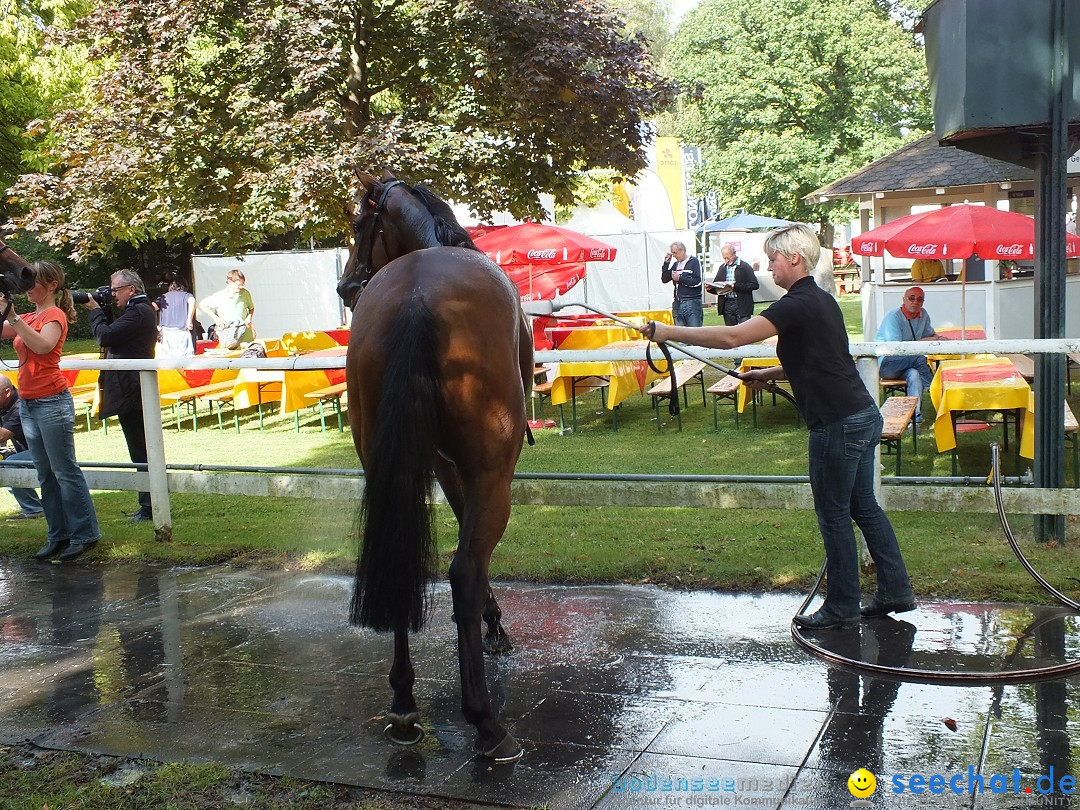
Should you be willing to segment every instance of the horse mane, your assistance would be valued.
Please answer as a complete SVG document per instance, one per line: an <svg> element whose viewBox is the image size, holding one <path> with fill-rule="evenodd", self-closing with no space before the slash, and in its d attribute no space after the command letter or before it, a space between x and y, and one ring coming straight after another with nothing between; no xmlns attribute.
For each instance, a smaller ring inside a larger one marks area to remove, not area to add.
<svg viewBox="0 0 1080 810"><path fill-rule="evenodd" d="M433 225L435 238L440 245L463 247L478 250L470 237L463 227L458 223L451 207L423 184L409 187L413 195L421 201L431 216Z"/></svg>

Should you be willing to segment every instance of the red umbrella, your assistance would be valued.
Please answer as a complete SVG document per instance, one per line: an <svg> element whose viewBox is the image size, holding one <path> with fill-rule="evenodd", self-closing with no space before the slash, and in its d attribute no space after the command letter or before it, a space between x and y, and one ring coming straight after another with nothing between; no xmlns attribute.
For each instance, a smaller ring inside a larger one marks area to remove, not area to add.
<svg viewBox="0 0 1080 810"><path fill-rule="evenodd" d="M961 204L903 217L868 231L852 240L851 252L866 256L882 256L885 250L896 258L965 259L973 255L984 259L1003 260L1031 259L1034 255L1034 217L987 206ZM1071 257L1080 256L1080 238L1073 234L1067 234L1066 256Z"/></svg>
<svg viewBox="0 0 1080 810"><path fill-rule="evenodd" d="M474 238L474 244L504 269L517 286L522 300L548 300L566 292L585 276L585 261L613 261L617 252L616 248L577 232L556 226L529 222L491 231Z"/></svg>
<svg viewBox="0 0 1080 810"><path fill-rule="evenodd" d="M532 222L527 222L487 233L474 240L476 246L502 267L517 265L559 265L592 261L614 261L616 248L577 232L556 226Z"/></svg>
<svg viewBox="0 0 1080 810"><path fill-rule="evenodd" d="M853 239L851 249L853 253L866 256L882 256L885 249L896 258L965 259L973 255L983 259L1012 260L1034 258L1034 217L986 206L960 204L900 218L868 231ZM1073 234L1067 234L1066 255L1070 257L1080 256L1080 238ZM961 299L961 336L966 338L966 274L961 276L963 284Z"/></svg>

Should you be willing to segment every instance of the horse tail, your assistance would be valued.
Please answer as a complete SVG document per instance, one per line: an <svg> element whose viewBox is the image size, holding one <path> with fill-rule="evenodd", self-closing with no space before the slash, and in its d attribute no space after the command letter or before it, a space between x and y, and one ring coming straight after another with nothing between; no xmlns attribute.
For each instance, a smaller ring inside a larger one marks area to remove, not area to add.
<svg viewBox="0 0 1080 810"><path fill-rule="evenodd" d="M431 500L434 480L433 467L442 407L434 315L424 303L415 301L405 304L386 332L382 346L386 360L372 441L365 453L365 484L360 511L362 535L349 621L381 632L407 625L415 632L423 626L437 554Z"/></svg>

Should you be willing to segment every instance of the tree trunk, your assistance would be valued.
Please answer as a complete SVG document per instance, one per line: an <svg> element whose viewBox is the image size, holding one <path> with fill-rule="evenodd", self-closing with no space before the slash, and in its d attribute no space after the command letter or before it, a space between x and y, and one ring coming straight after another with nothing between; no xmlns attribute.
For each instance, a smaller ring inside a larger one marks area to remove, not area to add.
<svg viewBox="0 0 1080 810"><path fill-rule="evenodd" d="M358 2L355 7L354 20L354 30L348 71L345 104L345 131L347 136L354 138L359 135L370 118L370 99L368 89L368 57L370 33L366 25L368 8L365 3Z"/></svg>

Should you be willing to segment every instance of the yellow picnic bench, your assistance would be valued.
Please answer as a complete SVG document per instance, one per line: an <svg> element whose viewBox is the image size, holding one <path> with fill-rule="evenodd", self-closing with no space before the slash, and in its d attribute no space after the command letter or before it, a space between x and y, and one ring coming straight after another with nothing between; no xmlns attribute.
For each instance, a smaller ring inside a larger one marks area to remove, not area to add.
<svg viewBox="0 0 1080 810"><path fill-rule="evenodd" d="M683 394L684 406L688 408L688 395L685 386L692 381L697 380L701 386L704 407L706 403L706 390L704 382L704 374L705 364L697 360L687 360L676 363L674 370L675 378L675 389L673 393L671 375L666 375L646 393L651 397L658 430L661 428L659 405L660 400L669 399L673 396L677 397L680 390ZM677 417L679 431L682 431L682 415L680 410Z"/></svg>

